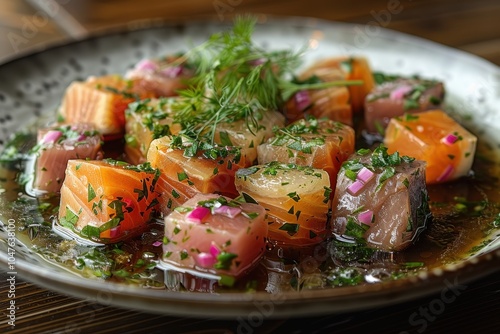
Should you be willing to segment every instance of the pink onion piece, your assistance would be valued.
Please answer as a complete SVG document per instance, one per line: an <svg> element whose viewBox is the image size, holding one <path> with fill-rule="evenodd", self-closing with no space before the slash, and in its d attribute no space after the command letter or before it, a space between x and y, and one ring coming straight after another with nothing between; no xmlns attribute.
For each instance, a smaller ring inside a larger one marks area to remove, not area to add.
<svg viewBox="0 0 500 334"><path fill-rule="evenodd" d="M369 182L375 175L372 171L365 167L364 167L358 172L357 176L357 180L358 180L365 184Z"/></svg>
<svg viewBox="0 0 500 334"><path fill-rule="evenodd" d="M42 144L52 144L56 142L62 135L62 132L58 130L49 130L44 136L42 140Z"/></svg>
<svg viewBox="0 0 500 334"><path fill-rule="evenodd" d="M186 214L186 219L187 221L195 223L200 224L202 223L204 218L209 214L210 214L210 209L203 207L196 207L195 209L191 211Z"/></svg>
<svg viewBox="0 0 500 334"><path fill-rule="evenodd" d="M311 101L310 96L308 92L304 90L300 91L299 91L294 95L294 99L296 104L297 109L302 112L310 105L311 105Z"/></svg>
<svg viewBox="0 0 500 334"><path fill-rule="evenodd" d="M268 60L265 58L258 58L256 59L255 59L248 61L248 65L257 67L258 66L263 64Z"/></svg>
<svg viewBox="0 0 500 334"><path fill-rule="evenodd" d="M202 252L198 254L196 258L196 261L199 266L203 268L212 268L213 266L217 261L216 257L215 257L211 254L206 252Z"/></svg>
<svg viewBox="0 0 500 334"><path fill-rule="evenodd" d="M162 242L160 241L155 241L152 245L152 246L157 247L161 246L162 244Z"/></svg>
<svg viewBox="0 0 500 334"><path fill-rule="evenodd" d="M77 139L76 141L79 142L81 142L85 140L86 138L87 140L87 136L84 134L80 134Z"/></svg>
<svg viewBox="0 0 500 334"><path fill-rule="evenodd" d="M214 213L219 214L226 216L230 218L233 218L240 214L243 211L238 207L233 207L225 205L223 205L214 209Z"/></svg>
<svg viewBox="0 0 500 334"><path fill-rule="evenodd" d="M120 227L119 225L115 227L110 229L110 238L118 238L116 237L120 236L121 232L121 225Z"/></svg>
<svg viewBox="0 0 500 334"><path fill-rule="evenodd" d="M450 146L454 144L454 143L458 141L458 136L457 136L453 134L448 134L448 135L442 138L441 141L443 143Z"/></svg>
<svg viewBox="0 0 500 334"><path fill-rule="evenodd" d="M124 198L120 201L122 201L122 203L124 203L126 207L132 207L133 201L132 199L128 198Z"/></svg>
<svg viewBox="0 0 500 334"><path fill-rule="evenodd" d="M373 211L369 210L367 210L358 214L358 220L362 223L366 225L371 225L371 224L373 221L374 215Z"/></svg>
<svg viewBox="0 0 500 334"><path fill-rule="evenodd" d="M348 192L353 196L355 196L363 189L364 185L361 181L357 180L351 184L347 189Z"/></svg>
<svg viewBox="0 0 500 334"><path fill-rule="evenodd" d="M398 87L390 93L390 99L393 100L401 100L404 98L405 94L409 93L412 89L412 87L407 85L402 86Z"/></svg>
<svg viewBox="0 0 500 334"><path fill-rule="evenodd" d="M221 253L221 251L214 242L212 242L209 249L210 254L215 258Z"/></svg>
<svg viewBox="0 0 500 334"><path fill-rule="evenodd" d="M265 63L268 60L265 58L257 58L259 59L252 60L247 63L252 66L257 66Z"/></svg>
<svg viewBox="0 0 500 334"><path fill-rule="evenodd" d="M135 65L135 69L140 71L155 72L157 69L158 71L158 65L153 61L149 59L144 59Z"/></svg>
<svg viewBox="0 0 500 334"><path fill-rule="evenodd" d="M448 165L440 176L438 177L436 181L438 182L442 182L448 180L450 176L451 176L454 171L454 169L453 165Z"/></svg>
<svg viewBox="0 0 500 334"><path fill-rule="evenodd" d="M180 76L182 74L184 70L182 66L172 66L161 70L160 73L162 75L169 78L176 78Z"/></svg>

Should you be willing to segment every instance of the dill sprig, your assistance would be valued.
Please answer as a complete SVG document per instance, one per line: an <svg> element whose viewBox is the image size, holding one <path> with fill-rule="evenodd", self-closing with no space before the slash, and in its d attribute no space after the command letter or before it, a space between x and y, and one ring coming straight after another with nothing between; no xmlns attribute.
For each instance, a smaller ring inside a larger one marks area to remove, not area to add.
<svg viewBox="0 0 500 334"><path fill-rule="evenodd" d="M296 92L303 90L312 90L323 89L331 87L339 86L343 86L362 85L364 81L360 80L340 80L325 82L316 82L312 83L306 82L301 82L287 81L285 80L280 82L280 86L281 90L282 98L285 101L291 98Z"/></svg>
<svg viewBox="0 0 500 334"><path fill-rule="evenodd" d="M271 145L280 146L285 146L289 149L309 154L312 153L312 147L324 145L325 143L324 135L319 134L318 127L319 126L318 121L315 117L309 116L307 119L293 123L283 128L274 128L273 131L275 136L270 142ZM317 135L306 139L304 139L304 135Z"/></svg>
<svg viewBox="0 0 500 334"><path fill-rule="evenodd" d="M252 17L241 17L236 19L232 30L214 34L207 41L185 53L178 61L193 64L196 69L196 74L189 83L189 88L179 92L180 96L172 107L174 111L174 122L179 123L182 129L180 135L188 138L192 147L194 141L203 142L214 145L218 125L222 123L230 123L244 119L247 127L253 133L259 130L261 113L267 110L281 110L282 103L279 85L283 78L294 70L299 64L299 54L291 51L278 51L268 52L255 45L252 41L252 36L256 22Z"/></svg>
<svg viewBox="0 0 500 334"><path fill-rule="evenodd" d="M301 52L294 52L290 50L278 51L267 51L253 44L252 37L256 22L255 17L237 17L232 30L214 34L204 43L192 49L185 54L184 59L196 67L196 75L192 82L199 88L211 90L215 94L225 87L234 87L243 78L238 94L238 99L248 101L255 98L263 107L276 110L281 107L280 84L285 74L290 74L297 68L300 63Z"/></svg>
<svg viewBox="0 0 500 334"><path fill-rule="evenodd" d="M254 134L264 126L259 123L263 112L271 110L282 110L283 103L297 91L307 89L318 89L333 86L342 86L362 83L357 81L315 82L295 82L290 79L300 62L302 51L266 51L253 43L252 37L256 23L255 17L237 17L231 30L214 34L205 42L187 52L174 62L178 64L188 63L196 69L195 75L189 82L189 88L179 91L180 96L172 106L174 113L174 122L181 124L180 139L172 141L178 144L187 145L185 154L192 155L194 151L203 147L214 147L219 143L215 143L218 125L222 123L231 123L244 119L247 129Z"/></svg>

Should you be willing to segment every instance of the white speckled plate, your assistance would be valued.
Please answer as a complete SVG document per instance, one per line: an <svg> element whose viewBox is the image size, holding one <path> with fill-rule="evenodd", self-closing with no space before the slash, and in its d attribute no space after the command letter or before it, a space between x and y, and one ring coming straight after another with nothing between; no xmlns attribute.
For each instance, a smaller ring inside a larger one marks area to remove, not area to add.
<svg viewBox="0 0 500 334"><path fill-rule="evenodd" d="M248 315L258 311L266 317L317 314L331 312L343 312L404 301L441 290L444 280L465 282L498 270L500 263L500 242L498 236L490 237L487 246L480 252L455 264L435 269L412 278L371 285L278 294L254 293L204 294L144 289L82 278L48 262L31 250L29 244L16 243L15 269L24 278L52 290L103 303L160 313L184 315L222 316ZM368 57L374 69L405 75L419 75L443 80L447 88L447 102L457 110L473 116L468 124L497 150L500 146L500 71L498 67L474 56L420 39L383 29L362 37L354 25L327 22L311 19L269 19L263 17L254 36L258 44L274 49L292 48L297 50L304 45L310 45L307 61L333 55L356 54ZM188 49L190 45L203 41L211 34L227 27L227 23L197 22L173 25L156 23L142 30L113 33L53 48L15 60L0 66L0 148L4 145L11 134L41 115L53 115L69 82L90 76L124 72L142 58L159 56ZM7 251L7 220L0 217L5 227L0 227L0 262L5 268L10 260ZM5 206L9 199L0 196L0 206Z"/></svg>

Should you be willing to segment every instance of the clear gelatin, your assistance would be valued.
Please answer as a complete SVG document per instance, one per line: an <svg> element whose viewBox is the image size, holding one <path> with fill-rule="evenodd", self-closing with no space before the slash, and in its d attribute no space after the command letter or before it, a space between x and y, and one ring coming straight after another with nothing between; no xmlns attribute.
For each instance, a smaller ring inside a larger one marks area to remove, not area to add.
<svg viewBox="0 0 500 334"><path fill-rule="evenodd" d="M321 169L277 162L273 162L237 170L235 183L238 191L246 200L254 201L266 208L268 216L267 221L269 225L269 239L288 245L309 245L319 243L326 237L327 229L327 217L330 201L330 182L328 173Z"/></svg>

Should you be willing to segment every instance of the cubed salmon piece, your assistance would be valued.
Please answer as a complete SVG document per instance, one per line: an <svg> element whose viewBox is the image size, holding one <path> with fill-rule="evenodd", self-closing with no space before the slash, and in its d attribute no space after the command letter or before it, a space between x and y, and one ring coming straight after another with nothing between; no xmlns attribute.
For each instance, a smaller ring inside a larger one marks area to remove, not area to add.
<svg viewBox="0 0 500 334"><path fill-rule="evenodd" d="M347 125L353 125L352 107L349 103L349 95L346 87L330 87L321 89L309 90L302 90L294 94L287 102L285 106L285 112L288 123L293 122L311 116L318 118L326 118L343 123Z"/></svg>
<svg viewBox="0 0 500 334"><path fill-rule="evenodd" d="M254 112L253 117L256 123L251 122L247 123L246 119L238 120L234 122L221 123L217 125L214 140L214 142L222 146L236 146L241 148L241 154L246 162L246 166L250 166L257 161L257 149L258 145L264 142L273 135L273 127L283 127L285 124L285 119L283 115L276 111L264 110L266 111L258 111Z"/></svg>
<svg viewBox="0 0 500 334"><path fill-rule="evenodd" d="M392 119L386 131L384 142L390 153L397 152L414 157L427 162L426 175L426 182L430 184L447 182L467 175L471 169L475 154L477 142L477 137L468 131L442 110L432 110L414 115L410 114Z"/></svg>
<svg viewBox="0 0 500 334"><path fill-rule="evenodd" d="M187 80L193 76L194 72L190 67L183 63L179 62L179 57L175 56L169 56L157 59L144 59L137 63L134 67L125 74L125 78L132 81L143 90L152 94L156 97L165 97L176 96L179 90L187 88Z"/></svg>
<svg viewBox="0 0 500 334"><path fill-rule="evenodd" d="M309 117L307 120L303 119L295 122L284 128L278 128L275 132L275 136L258 146L258 160L259 164L265 164L274 161L278 161L284 163L291 163L325 170L329 174L331 190L335 188L337 175L341 165L350 155L354 153L355 145L355 136L354 131L350 126L327 119L317 119Z"/></svg>
<svg viewBox="0 0 500 334"><path fill-rule="evenodd" d="M173 189L166 196L161 198L162 208L166 214L179 203L183 196L189 198L198 193L217 193L231 197L235 197L238 195L234 183L234 176L237 170L245 166L245 158L241 156L239 148L231 147L217 147L212 150L193 152L192 156L186 155L185 148L189 149L189 145L184 148L172 148L172 137L166 136L153 140L148 151L147 160L151 163L152 167L157 168L162 172L160 184Z"/></svg>
<svg viewBox="0 0 500 334"><path fill-rule="evenodd" d="M158 214L159 195L156 190L156 186L160 173L146 164L136 166L113 160L92 161L80 160L69 160L66 170L66 177L61 189L60 209L58 218L60 225L69 229L85 238L104 243L111 243L130 238L137 235L143 231L149 221Z"/></svg>
<svg viewBox="0 0 500 334"><path fill-rule="evenodd" d="M238 170L236 174L235 186L243 197L254 201L268 210L269 239L290 245L309 245L319 243L326 237L327 225L327 215L330 202L330 180L327 172L321 169L315 169L311 167L274 162L263 165L258 165Z"/></svg>
<svg viewBox="0 0 500 334"><path fill-rule="evenodd" d="M237 202L225 197L213 194L198 194L170 213L165 219L165 231L162 261L180 268L198 271L198 272L224 276L239 277L248 272L257 262L264 253L268 228L265 219L266 213L264 208L255 204Z"/></svg>
<svg viewBox="0 0 500 334"><path fill-rule="evenodd" d="M333 81L341 79L344 80L359 80L363 83L359 85L353 85L347 86L349 93L349 103L352 108L352 112L359 113L363 111L365 98L375 88L375 83L370 65L367 59L363 57L340 56L319 60L313 64L301 74L300 79L306 79L312 76L316 76L325 82Z"/></svg>
<svg viewBox="0 0 500 334"><path fill-rule="evenodd" d="M89 124L77 124L73 125L58 125L38 130L37 144L34 150L34 154L32 158L33 168L28 168L34 170L34 178L31 187L28 191L35 194L50 193L55 193L59 192L65 177L65 172L67 164L70 159L89 159L93 160L102 157L101 142L101 135Z"/></svg>
<svg viewBox="0 0 500 334"><path fill-rule="evenodd" d="M382 133L389 123L392 118L401 116L406 113L417 113L428 110L438 108L441 104L444 98L444 85L440 82L431 80L399 78L395 80L386 82L378 86L366 97L365 104L365 125L367 130L372 133Z"/></svg>
<svg viewBox="0 0 500 334"><path fill-rule="evenodd" d="M163 99L148 99L130 103L125 113L126 120L125 133L125 151L127 155L127 159L133 164L139 164L145 162L147 158L147 153L150 145L153 140L161 137L178 133L180 129L179 124L174 124L173 119L173 113L171 109L172 99L161 98Z"/></svg>
<svg viewBox="0 0 500 334"><path fill-rule="evenodd" d="M389 155L386 147L380 146L372 152L368 150L360 150L344 163L339 174L332 204L332 225L333 233L338 236L346 235L353 238L353 241L365 243L371 247L387 251L399 251L409 246L418 236L427 225L430 215L425 179L425 162L405 156L401 156L397 153Z"/></svg>
<svg viewBox="0 0 500 334"><path fill-rule="evenodd" d="M145 91L132 82L116 75L109 75L100 77L90 77L85 81L75 81L67 88L60 109L60 113L66 123L74 124L83 123L90 123L106 138L114 138L119 135L123 135L125 127L125 110L130 102L152 97L152 94Z"/></svg>

